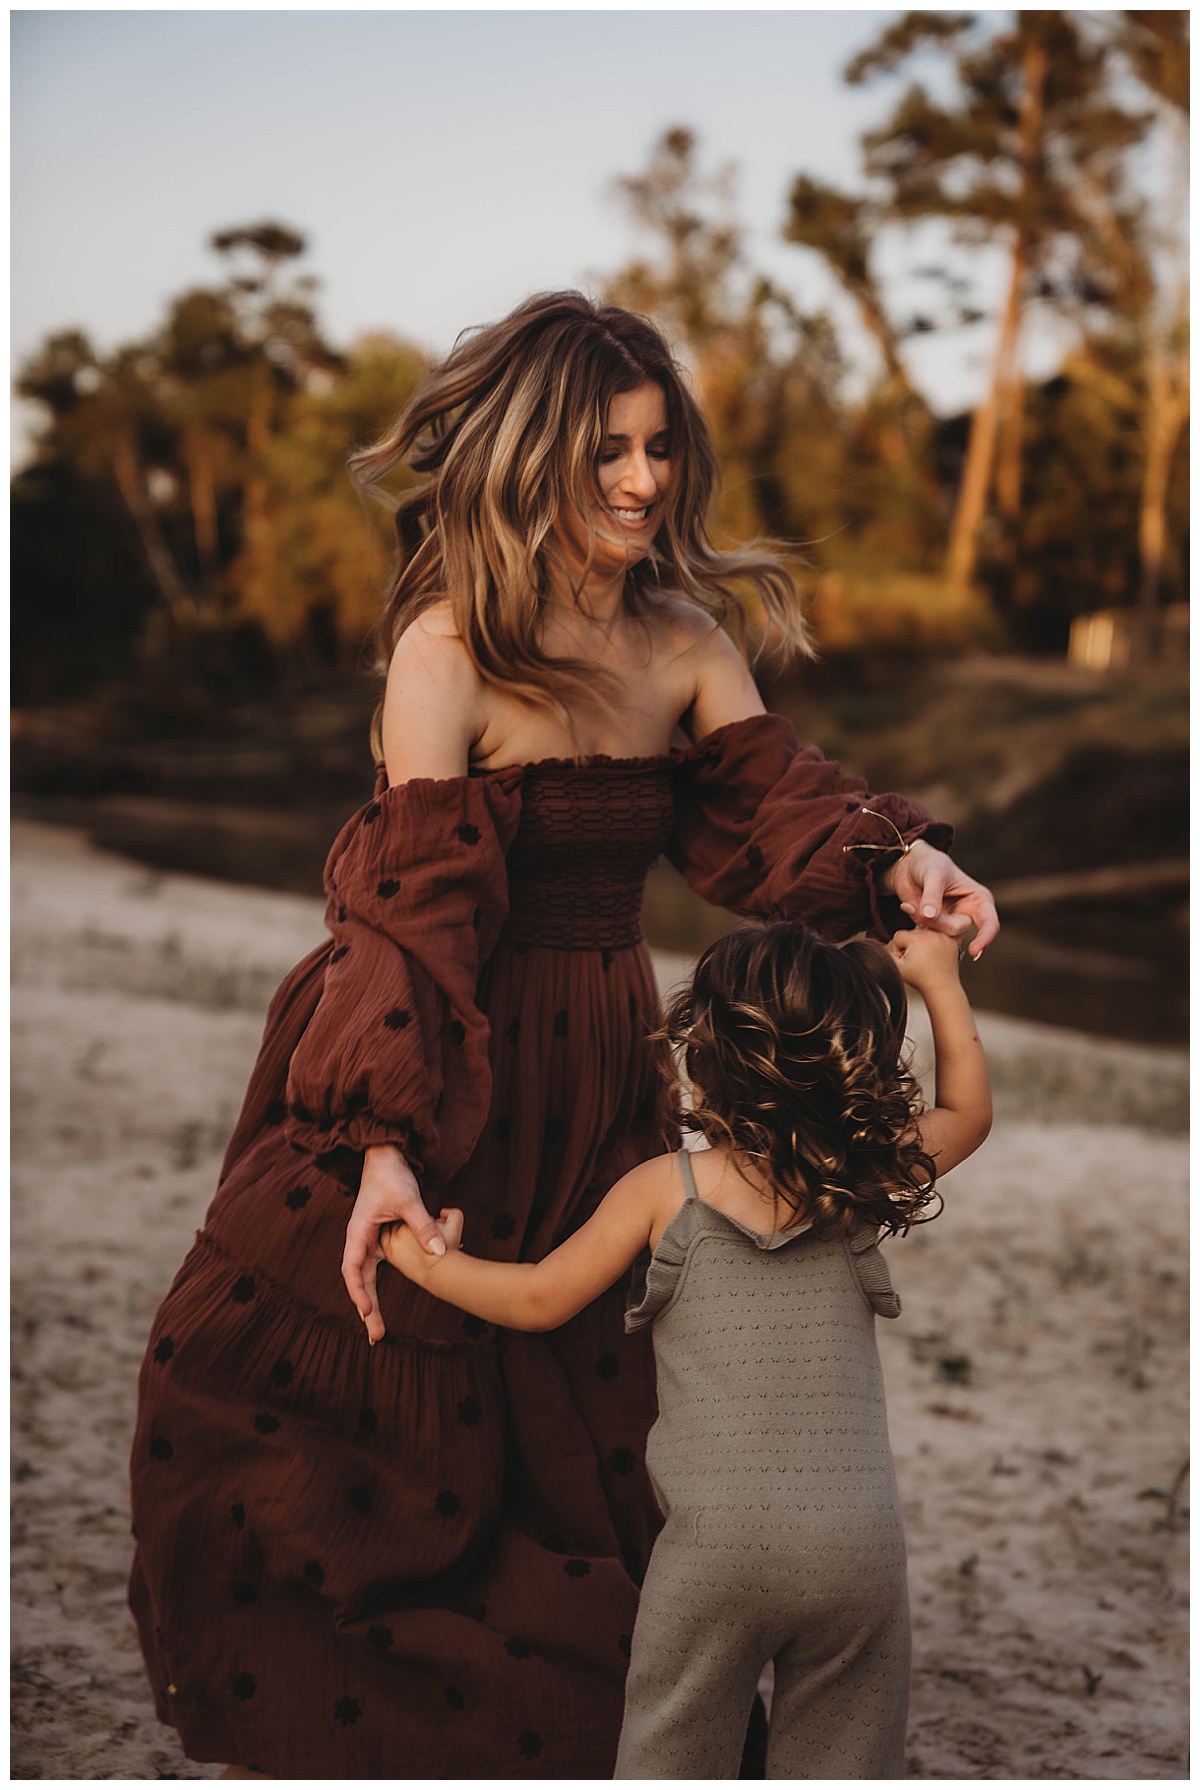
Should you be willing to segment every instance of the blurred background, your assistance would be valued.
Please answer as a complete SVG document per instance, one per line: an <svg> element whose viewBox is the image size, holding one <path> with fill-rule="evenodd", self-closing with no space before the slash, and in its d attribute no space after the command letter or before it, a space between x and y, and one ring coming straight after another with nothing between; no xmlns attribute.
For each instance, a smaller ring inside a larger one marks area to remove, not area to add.
<svg viewBox="0 0 1200 1790"><path fill-rule="evenodd" d="M648 14L542 13L19 13L14 18L17 394L13 496L14 770L17 815L86 825L98 841L160 865L299 891L317 891L328 841L371 784L366 725L378 694L365 649L387 567L388 520L360 503L344 471L347 452L381 432L460 329L498 316L530 290L576 284L660 319L693 374L723 464L722 533L787 540L809 597L820 662L763 678L765 699L828 753L956 823L961 862L999 887L1008 927L974 978L980 1005L1140 1041L1184 1038L1188 414L1186 199L1187 13L1107 12ZM652 941L692 950L719 924L662 871L647 895Z"/></svg>

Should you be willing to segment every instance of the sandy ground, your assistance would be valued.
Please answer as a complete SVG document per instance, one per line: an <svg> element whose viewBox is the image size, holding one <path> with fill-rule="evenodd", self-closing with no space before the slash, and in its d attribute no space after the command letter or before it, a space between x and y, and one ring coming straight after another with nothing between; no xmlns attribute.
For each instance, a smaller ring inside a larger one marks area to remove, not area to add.
<svg viewBox="0 0 1200 1790"><path fill-rule="evenodd" d="M1184 1778L1186 1477L1184 1063L1178 1054L1096 1043L1066 1032L983 1016L998 1088L998 1125L984 1150L946 1181L946 1215L890 1250L905 1315L879 1327L910 1546L916 1648L908 1774L927 1778ZM19 826L14 855L14 1694L13 1776L44 1779L214 1777L218 1768L190 1765L154 1718L123 1596L129 1557L126 1469L136 1374L152 1313L203 1215L275 982L322 933L317 902L158 874L92 850L70 832Z"/></svg>

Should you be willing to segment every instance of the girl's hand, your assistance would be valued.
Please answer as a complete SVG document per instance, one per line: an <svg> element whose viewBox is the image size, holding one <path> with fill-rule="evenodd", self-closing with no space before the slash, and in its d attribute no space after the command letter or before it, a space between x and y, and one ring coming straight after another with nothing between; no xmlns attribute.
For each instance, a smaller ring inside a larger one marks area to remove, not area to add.
<svg viewBox="0 0 1200 1790"><path fill-rule="evenodd" d="M898 897L902 910L916 921L917 927L943 933L959 941L973 926L978 930L968 950L975 961L999 931L999 921L990 891L965 873L945 854L919 840L913 843L909 852L888 868L883 884Z"/></svg>
<svg viewBox="0 0 1200 1790"><path fill-rule="evenodd" d="M350 1296L363 1319L372 1346L384 1336L385 1328L379 1308L376 1290L377 1267L384 1253L380 1245L380 1226L402 1222L418 1244L434 1258L444 1253L446 1246L423 1201L415 1176L399 1149L388 1144L366 1150L360 1190L348 1225L341 1271Z"/></svg>
<svg viewBox="0 0 1200 1790"><path fill-rule="evenodd" d="M897 964L904 982L922 993L958 983L958 943L951 935L920 929L896 933L887 948Z"/></svg>
<svg viewBox="0 0 1200 1790"><path fill-rule="evenodd" d="M407 1224L396 1224L383 1227L379 1240L384 1259L411 1280L422 1281L437 1267L440 1258L429 1254L420 1244ZM460 1250L464 1216L460 1209L442 1209L436 1227L448 1253Z"/></svg>

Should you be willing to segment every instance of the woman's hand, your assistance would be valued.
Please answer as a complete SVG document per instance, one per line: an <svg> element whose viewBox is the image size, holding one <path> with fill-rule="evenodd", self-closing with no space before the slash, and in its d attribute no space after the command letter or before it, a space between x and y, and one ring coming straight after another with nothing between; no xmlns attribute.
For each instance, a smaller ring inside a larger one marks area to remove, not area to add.
<svg viewBox="0 0 1200 1790"><path fill-rule="evenodd" d="M435 1222L425 1207L415 1175L397 1147L383 1144L366 1150L359 1194L348 1224L341 1272L350 1296L364 1321L372 1346L386 1334L376 1295L376 1271L385 1254L380 1242L380 1227L390 1223L403 1222L419 1245L433 1256L443 1255L446 1247Z"/></svg>
<svg viewBox="0 0 1200 1790"><path fill-rule="evenodd" d="M962 872L946 854L917 839L908 852L890 867L883 880L886 887L898 897L902 910L916 921L918 926L941 932L958 939L974 925L977 933L968 949L973 960L977 960L999 931L999 921L990 890Z"/></svg>

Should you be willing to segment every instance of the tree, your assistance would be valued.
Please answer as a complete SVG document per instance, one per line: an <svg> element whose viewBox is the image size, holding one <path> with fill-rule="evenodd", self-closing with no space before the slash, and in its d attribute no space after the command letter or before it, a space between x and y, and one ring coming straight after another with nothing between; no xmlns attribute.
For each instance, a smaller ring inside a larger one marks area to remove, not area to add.
<svg viewBox="0 0 1200 1790"><path fill-rule="evenodd" d="M22 589L13 596L30 688L53 689L57 674L37 592L54 591L59 614L78 617L77 633L93 644L93 664L111 668L135 647L156 657L161 683L167 659L186 677L213 653L226 666L236 636L256 662L304 663L317 629L324 653L355 653L377 609L387 532L360 500L345 471L349 451L385 430L425 370L424 357L409 344L378 336L344 356L326 341L313 305L314 281L291 270L305 243L299 233L269 222L218 232L212 241L229 269L224 281L183 293L169 303L162 324L143 339L101 356L79 331L52 336L19 372L18 389L41 404L44 416L32 465L14 483L14 555ZM82 528L89 544L85 586L82 553L73 561L61 542ZM87 679L87 654L70 655L63 688Z"/></svg>
<svg viewBox="0 0 1200 1790"><path fill-rule="evenodd" d="M721 523L741 540L764 534L802 540L840 525L834 471L843 447L845 417L840 391L845 369L833 325L825 313L807 313L747 262L743 231L734 207L735 171L729 164L710 172L701 167L695 133L676 125L655 143L643 172L618 178L614 191L653 246L650 256L637 258L605 283L609 300L657 317L691 368L699 400L712 429L722 470Z"/></svg>
<svg viewBox="0 0 1200 1790"><path fill-rule="evenodd" d="M1089 296L1079 280L1079 239L1087 230L1075 198L1081 173L1115 164L1145 133L1149 118L1118 103L1111 92L1109 51L1078 14L1018 11L1012 25L979 42L971 16L914 12L890 27L849 65L846 79L855 84L896 69L918 50L934 50L949 60L958 92L944 105L918 83L909 87L886 122L864 138L867 173L884 187L888 217L906 224L937 217L950 222L960 240L977 243L999 240L1008 246L1008 274L990 383L974 415L947 550L947 573L956 583L970 583L978 563L981 528L993 483L1010 544L1020 510L1024 393L1020 356L1022 325L1031 303L1063 293L1076 309Z"/></svg>

